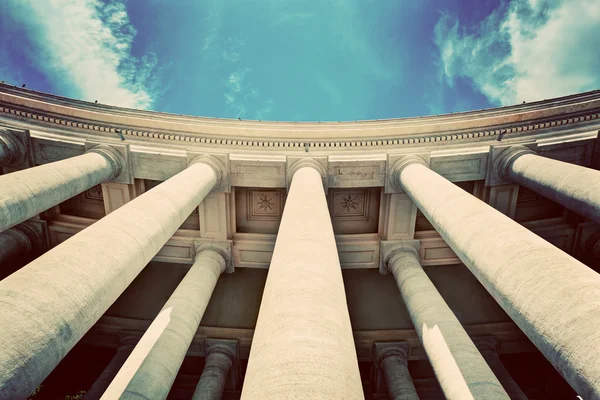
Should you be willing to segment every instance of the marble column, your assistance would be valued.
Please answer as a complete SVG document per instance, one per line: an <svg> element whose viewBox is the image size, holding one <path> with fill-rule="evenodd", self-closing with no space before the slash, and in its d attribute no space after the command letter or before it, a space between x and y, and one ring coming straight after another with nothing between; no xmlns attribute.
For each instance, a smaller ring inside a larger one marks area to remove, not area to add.
<svg viewBox="0 0 600 400"><path fill-rule="evenodd" d="M229 372L234 363L237 345L231 341L226 341L222 342L217 340L207 340L207 344L205 366L192 398L192 400L221 400Z"/></svg>
<svg viewBox="0 0 600 400"><path fill-rule="evenodd" d="M339 260L321 175L317 169L306 165L300 168L293 174L264 290L241 397L246 400L263 399L363 399L363 393Z"/></svg>
<svg viewBox="0 0 600 400"><path fill-rule="evenodd" d="M500 155L499 166L499 175L505 179L520 184L549 199L581 215L600 223L600 171L540 156L524 146L515 146L506 150Z"/></svg>
<svg viewBox="0 0 600 400"><path fill-rule="evenodd" d="M130 337L126 337L122 339L115 355L91 387L85 393L83 400L98 400L106 390L132 351L139 338Z"/></svg>
<svg viewBox="0 0 600 400"><path fill-rule="evenodd" d="M390 400L418 400L419 398L415 387L409 372L407 358L408 347L406 343L375 343L375 349L374 360L377 370L381 370L387 387L388 395Z"/></svg>
<svg viewBox="0 0 600 400"><path fill-rule="evenodd" d="M221 247L207 247L199 252L191 268L160 311L104 394L102 399L166 399L199 325L221 273L225 271L228 254Z"/></svg>
<svg viewBox="0 0 600 400"><path fill-rule="evenodd" d="M446 242L505 311L578 393L584 399L600 399L600 309L600 275L553 245L429 169L421 158L414 156L404 156L391 166L390 179L393 185L407 193Z"/></svg>
<svg viewBox="0 0 600 400"><path fill-rule="evenodd" d="M481 337L474 340L476 344L489 366L502 384L502 385L512 400L527 400L527 396L525 394L515 381L500 359L499 355L496 350L497 345L495 337Z"/></svg>
<svg viewBox="0 0 600 400"><path fill-rule="evenodd" d="M417 251L410 247L400 247L391 251L386 260L387 267L393 274L416 331L432 366L437 379L447 399L509 399L508 395L454 314L420 265Z"/></svg>
<svg viewBox="0 0 600 400"><path fill-rule="evenodd" d="M220 180L220 168L213 158L194 160L188 168L130 202L54 248L0 282L0 324L3 328L0 332L0 391L8 398L26 398L43 380L87 331L96 322L168 240L203 199Z"/></svg>
<svg viewBox="0 0 600 400"><path fill-rule="evenodd" d="M63 160L26 169L0 176L0 232L28 219L98 184L112 179L118 175L124 166L121 157L113 150L106 146L97 146L82 155Z"/></svg>
<svg viewBox="0 0 600 400"><path fill-rule="evenodd" d="M0 133L0 167L6 166L16 162L24 156L23 151L18 141L13 134L7 131L2 130Z"/></svg>

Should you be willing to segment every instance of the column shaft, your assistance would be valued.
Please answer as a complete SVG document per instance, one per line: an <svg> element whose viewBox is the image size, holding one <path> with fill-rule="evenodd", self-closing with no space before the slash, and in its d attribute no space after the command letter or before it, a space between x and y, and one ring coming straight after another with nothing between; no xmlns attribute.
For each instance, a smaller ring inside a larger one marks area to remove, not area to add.
<svg viewBox="0 0 600 400"><path fill-rule="evenodd" d="M32 250L33 246L30 240L25 233L15 228L12 228L0 233L0 267L5 262L9 261L9 260L19 256Z"/></svg>
<svg viewBox="0 0 600 400"><path fill-rule="evenodd" d="M165 399L168 394L200 323L218 279L226 266L224 257L213 250L204 250L197 257L189 271L160 311L104 394L103 399Z"/></svg>
<svg viewBox="0 0 600 400"><path fill-rule="evenodd" d="M37 214L66 200L102 182L109 180L118 174L120 167L110 160L108 156L95 152L89 152L82 155L0 176L0 232L32 217Z"/></svg>
<svg viewBox="0 0 600 400"><path fill-rule="evenodd" d="M600 399L600 393L600 304L600 275L520 225L413 159L405 159L406 164L395 169L393 178L406 192L453 250L514 321L582 397L586 399Z"/></svg>
<svg viewBox="0 0 600 400"><path fill-rule="evenodd" d="M105 392L109 385L133 350L135 343L125 343L119 346L115 355L91 387L86 392L83 400L99 400L104 392Z"/></svg>
<svg viewBox="0 0 600 400"><path fill-rule="evenodd" d="M220 352L211 352L206 358L205 366L198 384L193 395L192 400L221 400L224 390L228 373L233 364L233 361L230 356Z"/></svg>
<svg viewBox="0 0 600 400"><path fill-rule="evenodd" d="M436 376L447 399L509 399L508 395L454 314L444 300L421 266L414 250L397 250L390 258L388 266L394 276L417 333L423 345Z"/></svg>
<svg viewBox="0 0 600 400"><path fill-rule="evenodd" d="M398 356L390 356L381 361L381 367L383 371L390 400L419 400L415 387L407 367L407 360Z"/></svg>
<svg viewBox="0 0 600 400"><path fill-rule="evenodd" d="M242 392L242 399L287 399L292 398L315 399L362 399L363 395L356 354L336 245L320 173L310 167L302 167L294 174L284 210L264 291Z"/></svg>
<svg viewBox="0 0 600 400"><path fill-rule="evenodd" d="M496 352L488 351L482 351L482 354L489 366L500 381L512 400L527 400L527 397L515 381L500 359Z"/></svg>
<svg viewBox="0 0 600 400"><path fill-rule="evenodd" d="M504 175L512 181L528 188L545 197L570 209L579 214L594 220L595 222L600 223L600 171L540 156L536 154L524 152L512 158L503 169Z"/></svg>
<svg viewBox="0 0 600 400"><path fill-rule="evenodd" d="M218 179L216 169L202 162L198 162L117 210L46 253L0 282L0 324L3 328L0 334L0 372L0 392L11 398L26 398L117 298L167 241L216 184ZM97 160L96 154L90 154L91 159Z"/></svg>

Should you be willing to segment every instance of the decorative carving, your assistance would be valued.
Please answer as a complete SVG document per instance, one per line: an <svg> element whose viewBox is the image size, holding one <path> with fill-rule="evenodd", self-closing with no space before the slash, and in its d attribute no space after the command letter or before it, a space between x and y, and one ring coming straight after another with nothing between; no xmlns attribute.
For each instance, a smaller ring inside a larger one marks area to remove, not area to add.
<svg viewBox="0 0 600 400"><path fill-rule="evenodd" d="M103 204L103 194L102 189L100 185L97 185L85 191L83 197L86 202L88 202L98 204Z"/></svg>
<svg viewBox="0 0 600 400"><path fill-rule="evenodd" d="M574 124L600 118L600 113L591 112L586 115L582 115L566 119L559 115L552 121L527 123L510 127L503 130L490 128L489 130L449 134L445 132L440 133L432 132L428 134L416 136L410 135L392 139L377 137L365 140L334 140L308 143L304 140L250 140L246 137L228 139L179 133L175 134L152 132L146 130L122 129L120 125L110 126L92 124L87 121L77 121L73 119L58 118L8 107L1 106L0 113L9 114L53 124L71 126L96 132L114 132L119 128L124 136L142 137L154 139L183 142L189 142L214 145L249 147L304 148L307 144L309 148L327 148L336 147L340 148L351 147L383 147L392 145L413 144L459 140L470 140L483 137L496 137L502 134L527 132L559 126Z"/></svg>
<svg viewBox="0 0 600 400"><path fill-rule="evenodd" d="M250 189L248 192L248 208L247 215L249 220L279 220L281 217L283 208L282 205L282 196L283 194L281 190L254 190Z"/></svg>
<svg viewBox="0 0 600 400"><path fill-rule="evenodd" d="M333 218L340 219L363 220L368 220L369 216L369 193L365 190L355 190L333 189L331 192L333 200Z"/></svg>

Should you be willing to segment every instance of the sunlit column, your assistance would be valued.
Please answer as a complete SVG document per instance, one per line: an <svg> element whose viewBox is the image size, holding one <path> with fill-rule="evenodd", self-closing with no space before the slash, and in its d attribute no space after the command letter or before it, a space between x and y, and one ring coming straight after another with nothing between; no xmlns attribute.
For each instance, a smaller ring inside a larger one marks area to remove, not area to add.
<svg viewBox="0 0 600 400"><path fill-rule="evenodd" d="M524 186L549 199L577 213L600 223L600 171L548 158L538 155L526 147L516 146L505 150L499 165L499 174L506 179Z"/></svg>
<svg viewBox="0 0 600 400"><path fill-rule="evenodd" d="M218 182L222 171L212 158L196 160L185 170L133 200L46 253L0 282L0 341L0 392L14 398L26 398L43 380L87 331L102 315L161 248ZM87 154L95 159L103 155Z"/></svg>
<svg viewBox="0 0 600 400"><path fill-rule="evenodd" d="M250 400L287 399L295 398L310 399L363 399L363 393L339 260L333 231L320 173L312 167L301 167L293 175L266 282L242 392L242 399Z"/></svg>
<svg viewBox="0 0 600 400"><path fill-rule="evenodd" d="M82 155L0 176L0 232L28 219L98 184L116 177L124 166L121 157L113 150L106 146L97 146Z"/></svg>
<svg viewBox="0 0 600 400"><path fill-rule="evenodd" d="M428 357L438 381L447 399L509 399L508 395L454 314L420 265L418 255L414 248L407 247L394 249L386 259L387 267L393 274L416 331Z"/></svg>
<svg viewBox="0 0 600 400"><path fill-rule="evenodd" d="M585 399L600 399L600 362L600 302L600 275L522 226L429 169L418 156L405 156L392 166L391 181L407 193L451 248L507 313L569 383Z"/></svg>
<svg viewBox="0 0 600 400"><path fill-rule="evenodd" d="M216 247L208 247L200 250L191 268L158 314L102 397L104 399L165 399L169 392L199 325L220 275L225 271L228 255L223 249Z"/></svg>

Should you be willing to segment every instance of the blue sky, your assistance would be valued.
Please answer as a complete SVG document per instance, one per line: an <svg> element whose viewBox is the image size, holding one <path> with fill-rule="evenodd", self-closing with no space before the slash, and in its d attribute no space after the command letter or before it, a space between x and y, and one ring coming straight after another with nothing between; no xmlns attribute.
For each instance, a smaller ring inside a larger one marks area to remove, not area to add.
<svg viewBox="0 0 600 400"><path fill-rule="evenodd" d="M322 121L379 119L464 111L532 101L600 88L600 0L404 0L200 0L0 0L0 80L32 89L111 105L203 116L265 120Z"/></svg>

